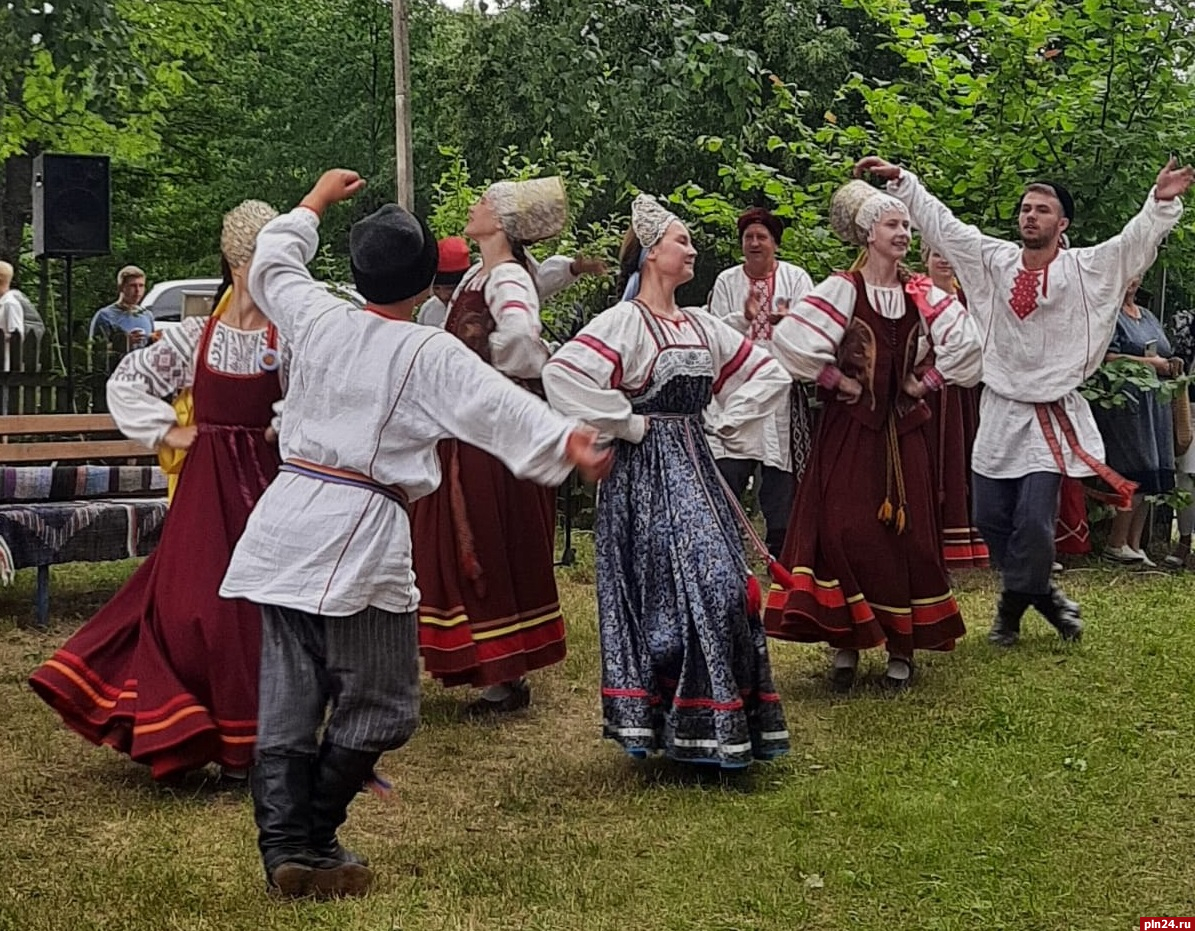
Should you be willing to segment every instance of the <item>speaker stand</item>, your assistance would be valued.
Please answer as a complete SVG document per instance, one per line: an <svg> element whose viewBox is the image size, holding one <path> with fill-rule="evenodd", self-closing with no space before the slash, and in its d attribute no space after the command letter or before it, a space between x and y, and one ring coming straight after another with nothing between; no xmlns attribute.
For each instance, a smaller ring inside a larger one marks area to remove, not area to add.
<svg viewBox="0 0 1195 931"><path fill-rule="evenodd" d="M65 276L64 280L65 296L66 341L66 388L68 401L67 412L75 412L74 360L73 319L72 290L73 256L67 254L65 258Z"/></svg>

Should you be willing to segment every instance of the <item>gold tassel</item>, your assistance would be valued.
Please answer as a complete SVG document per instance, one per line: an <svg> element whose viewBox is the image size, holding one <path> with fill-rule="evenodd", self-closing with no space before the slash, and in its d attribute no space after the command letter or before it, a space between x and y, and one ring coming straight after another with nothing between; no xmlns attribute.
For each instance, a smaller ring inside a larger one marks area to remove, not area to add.
<svg viewBox="0 0 1195 931"><path fill-rule="evenodd" d="M886 498L879 510L877 516L878 520L885 524L891 526L894 514L892 502L890 498Z"/></svg>
<svg viewBox="0 0 1195 931"><path fill-rule="evenodd" d="M906 509L903 504L898 508L895 521L896 531L898 535L904 533L907 527Z"/></svg>

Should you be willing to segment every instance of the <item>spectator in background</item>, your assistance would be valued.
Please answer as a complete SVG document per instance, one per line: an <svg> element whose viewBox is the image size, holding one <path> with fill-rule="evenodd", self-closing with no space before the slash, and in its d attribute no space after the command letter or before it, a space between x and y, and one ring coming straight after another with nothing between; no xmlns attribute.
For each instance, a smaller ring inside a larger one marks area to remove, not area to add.
<svg viewBox="0 0 1195 931"><path fill-rule="evenodd" d="M140 303L146 292L146 276L143 269L130 265L122 268L117 275L118 296L115 302L99 309L91 320L88 337L93 339L99 336L111 341L114 337L123 335L127 337L130 350L144 345L155 329L152 312L141 307Z"/></svg>
<svg viewBox="0 0 1195 931"><path fill-rule="evenodd" d="M0 326L6 334L19 333L23 336L33 335L38 340L44 335L45 325L33 304L20 290L12 287L14 268L10 263L0 260Z"/></svg>
<svg viewBox="0 0 1195 931"><path fill-rule="evenodd" d="M724 429L728 422L742 421L736 412L726 412L715 397L706 413L707 437L720 472L736 496L741 499L749 481L757 478L757 495L766 526L766 543L774 559L779 557L784 545L795 491L809 459L812 442L811 416L803 387L794 383L788 395L771 416L730 430ZM812 280L803 268L776 258L783 232L782 222L767 210L755 206L738 216L737 226L744 262L722 272L716 279L707 303L708 311L770 353L773 328L788 308L814 289Z"/></svg>
<svg viewBox="0 0 1195 931"><path fill-rule="evenodd" d="M1116 512L1103 556L1108 560L1151 568L1156 567L1142 548L1141 541L1148 511L1144 496L1165 493L1174 487L1174 463L1173 424L1170 406L1155 393L1126 385L1127 403L1117 408L1092 408L1105 446L1108 465L1139 486L1133 496L1131 509ZM1172 349L1160 323L1150 311L1137 305L1134 300L1140 283L1139 277L1129 281L1105 361L1127 359L1152 367L1160 379L1181 373L1181 362L1171 359Z"/></svg>

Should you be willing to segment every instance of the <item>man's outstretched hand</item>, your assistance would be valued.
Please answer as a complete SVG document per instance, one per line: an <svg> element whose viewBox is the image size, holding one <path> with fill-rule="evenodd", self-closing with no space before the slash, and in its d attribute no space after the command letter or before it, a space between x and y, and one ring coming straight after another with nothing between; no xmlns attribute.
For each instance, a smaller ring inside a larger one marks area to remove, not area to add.
<svg viewBox="0 0 1195 931"><path fill-rule="evenodd" d="M1155 195L1156 199L1160 201L1167 201L1185 195L1195 180L1195 169L1190 165L1178 169L1176 159L1172 156L1157 177Z"/></svg>
<svg viewBox="0 0 1195 931"><path fill-rule="evenodd" d="M860 178L866 173L887 181L894 181L898 179L901 173L901 168L877 156L869 156L860 160L854 165L853 174L855 178Z"/></svg>
<svg viewBox="0 0 1195 931"><path fill-rule="evenodd" d="M366 181L357 172L347 169L330 169L321 176L311 190L301 201L300 206L306 207L321 216L326 209L333 204L349 199L365 187Z"/></svg>
<svg viewBox="0 0 1195 931"><path fill-rule="evenodd" d="M589 428L583 428L571 432L566 442L566 459L576 467L581 476L587 481L594 482L604 479L609 475L613 462L613 451L600 449L597 444L598 438L597 432Z"/></svg>

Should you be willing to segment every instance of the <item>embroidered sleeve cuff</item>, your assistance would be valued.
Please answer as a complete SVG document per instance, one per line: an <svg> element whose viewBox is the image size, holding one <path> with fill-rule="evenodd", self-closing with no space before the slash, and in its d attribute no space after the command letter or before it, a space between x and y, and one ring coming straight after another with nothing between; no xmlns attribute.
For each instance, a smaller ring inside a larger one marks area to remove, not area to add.
<svg viewBox="0 0 1195 931"><path fill-rule="evenodd" d="M941 373L935 367L931 367L923 374L921 379L922 383L928 390L935 391L941 390L947 384Z"/></svg>
<svg viewBox="0 0 1195 931"><path fill-rule="evenodd" d="M830 391L836 387L844 376L839 368L832 364L828 364L823 367L816 380L818 386Z"/></svg>

